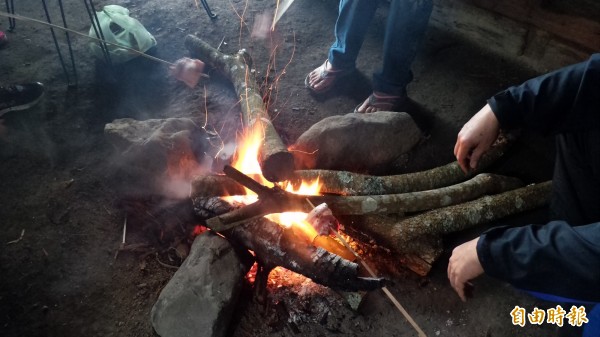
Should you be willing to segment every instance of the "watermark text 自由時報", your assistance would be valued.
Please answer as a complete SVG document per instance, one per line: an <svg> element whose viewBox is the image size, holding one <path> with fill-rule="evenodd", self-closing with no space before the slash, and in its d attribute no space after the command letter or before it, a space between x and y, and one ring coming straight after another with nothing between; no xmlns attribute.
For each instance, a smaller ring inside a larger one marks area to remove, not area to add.
<svg viewBox="0 0 600 337"><path fill-rule="evenodd" d="M530 312L527 312L523 307L515 306L514 308L510 313L513 325L517 325L523 327L528 323L534 325L540 325L544 323L550 324L554 324L561 327L565 324L580 327L589 321L587 317L585 307L581 306L578 307L573 305L568 312L561 306L557 305L556 307L544 310L536 307Z"/></svg>

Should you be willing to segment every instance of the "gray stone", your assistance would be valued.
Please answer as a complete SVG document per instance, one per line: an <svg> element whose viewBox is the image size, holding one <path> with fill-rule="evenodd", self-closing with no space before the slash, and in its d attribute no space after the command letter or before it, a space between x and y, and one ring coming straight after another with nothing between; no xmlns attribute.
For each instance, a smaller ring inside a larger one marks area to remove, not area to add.
<svg viewBox="0 0 600 337"><path fill-rule="evenodd" d="M351 113L346 115L328 117L315 124L299 137L297 141L292 147L297 169L329 169L355 171L367 171L392 162L412 149L423 137L422 133L409 114L402 112L379 111L374 113Z"/></svg>
<svg viewBox="0 0 600 337"><path fill-rule="evenodd" d="M225 238L206 232L196 238L191 248L190 254L162 291L151 312L151 321L156 332L163 337L214 337L225 336L235 309L243 282L243 278L248 269L240 261L229 242Z"/></svg>

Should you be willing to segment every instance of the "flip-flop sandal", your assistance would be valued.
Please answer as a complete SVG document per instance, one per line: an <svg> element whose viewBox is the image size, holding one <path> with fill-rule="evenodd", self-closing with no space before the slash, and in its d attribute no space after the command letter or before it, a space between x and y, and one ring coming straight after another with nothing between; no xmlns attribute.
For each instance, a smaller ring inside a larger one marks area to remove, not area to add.
<svg viewBox="0 0 600 337"><path fill-rule="evenodd" d="M328 60L326 60L320 67L315 70L319 70L319 77L323 85L318 89L317 89L310 85L310 75L314 70L309 73L305 78L305 87L315 94L321 94L326 92L332 89L336 81L351 74L355 70L354 68L350 69L330 70L326 70Z"/></svg>
<svg viewBox="0 0 600 337"><path fill-rule="evenodd" d="M379 96L373 93L368 97L367 108L372 107L377 109L377 111L398 111L402 109L407 100L407 96ZM363 102L355 106L354 113L367 113L365 112L359 112L358 109L362 106L364 102Z"/></svg>

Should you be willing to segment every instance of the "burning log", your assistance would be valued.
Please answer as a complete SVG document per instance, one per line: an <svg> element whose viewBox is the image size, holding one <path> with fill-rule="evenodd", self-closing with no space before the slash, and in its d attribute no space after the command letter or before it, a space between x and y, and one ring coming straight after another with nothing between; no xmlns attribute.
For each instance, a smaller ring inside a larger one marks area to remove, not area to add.
<svg viewBox="0 0 600 337"><path fill-rule="evenodd" d="M387 176L375 176L359 174L343 171L315 170L305 170L295 171L294 180L319 180L322 185L321 192L326 193L346 195L378 195L403 193L428 190L451 185L460 182L481 172L490 166L502 156L512 141L510 138L504 138L488 151L481 159L477 169L465 175L456 161L443 166L420 172Z"/></svg>
<svg viewBox="0 0 600 337"><path fill-rule="evenodd" d="M339 290L352 291L377 289L383 286L384 280L380 278L358 277L358 265L315 246L295 236L291 229L285 229L279 225L265 218L255 219L221 233L231 241L253 251L256 255L256 259L266 270L270 270L276 266L281 266L310 278L317 283ZM206 198L200 197L193 199L195 213L202 218L207 219L233 210L236 207L218 197Z"/></svg>
<svg viewBox="0 0 600 337"><path fill-rule="evenodd" d="M307 199L314 204L326 203L336 215L398 214L399 213L423 211L446 206L474 199L486 194L494 194L521 187L522 183L519 179L491 174L480 174L465 182L432 190L398 194L355 196L304 196L296 195L280 190L273 190L271 199L266 192L266 197L253 204L219 217L223 225L245 220L254 217L274 213L280 213L286 211L295 211L310 212L310 204L304 201ZM233 195L235 191L246 193L239 188L239 184L225 176L206 176L193 182L192 197L209 196ZM223 184L221 189L215 184Z"/></svg>
<svg viewBox="0 0 600 337"><path fill-rule="evenodd" d="M231 178L224 175L216 175L204 175L196 176L192 182L191 193L192 198L199 197L229 196L230 195L243 195L247 193L243 186Z"/></svg>
<svg viewBox="0 0 600 337"><path fill-rule="evenodd" d="M188 35L185 40L185 44L188 50L205 62L225 74L233 84L241 102L241 107L244 127L248 130L260 130L263 137L258 159L264 176L267 180L274 182L284 181L290 178L294 169L294 159L278 135L269 117L268 112L258 91L254 74L251 70L252 64L251 56L244 50L240 50L236 55L227 55L220 52L202 40L192 35Z"/></svg>
<svg viewBox="0 0 600 337"><path fill-rule="evenodd" d="M390 218L386 222L383 217L368 218L362 223L358 222L354 224L361 230L372 235L384 245L401 254L418 253L422 251L430 251L430 247L423 247L419 238L431 238L473 227L488 222L500 219L507 216L534 209L542 206L548 202L551 189L551 181L532 185L495 195L486 196L476 200L452 206L429 211L416 216L400 220Z"/></svg>

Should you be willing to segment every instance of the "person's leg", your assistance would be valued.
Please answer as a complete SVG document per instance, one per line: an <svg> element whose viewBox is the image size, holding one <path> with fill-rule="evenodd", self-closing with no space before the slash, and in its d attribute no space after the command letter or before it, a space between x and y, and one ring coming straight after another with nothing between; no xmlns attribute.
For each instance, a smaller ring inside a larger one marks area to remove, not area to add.
<svg viewBox="0 0 600 337"><path fill-rule="evenodd" d="M433 5L432 0L393 0L390 9L390 16L388 17L384 43L383 67L381 71L374 74L374 90L388 94L397 95L406 94L406 86L412 79L412 74L410 68L420 46L427 28Z"/></svg>
<svg viewBox="0 0 600 337"><path fill-rule="evenodd" d="M361 105L357 108L356 112L372 112L384 109L393 109L400 108L406 101L406 87L413 77L410 68L426 31L433 6L432 0L393 0L390 7L384 40L384 46L383 65L380 71L373 74L373 85L374 93Z"/></svg>
<svg viewBox="0 0 600 337"><path fill-rule="evenodd" d="M335 26L335 41L330 48L328 58L330 63L336 69L348 69L355 68L355 63L359 52L362 46L365 36L379 4L379 0L340 0L339 13Z"/></svg>
<svg viewBox="0 0 600 337"><path fill-rule="evenodd" d="M335 41L330 48L327 61L307 75L305 82L307 88L316 93L322 93L332 88L336 79L352 72L355 68L355 62L365 37L366 33L373 18L380 0L340 0L339 12L334 31L335 37Z"/></svg>
<svg viewBox="0 0 600 337"><path fill-rule="evenodd" d="M556 147L557 151L554 171L552 199L550 207L552 220L564 220L573 225L580 225L600 221L600 129L584 131L575 133L561 134L556 137Z"/></svg>

